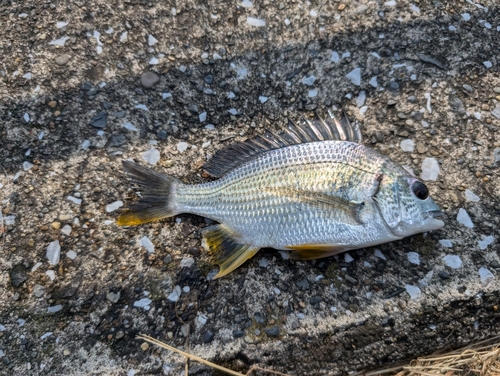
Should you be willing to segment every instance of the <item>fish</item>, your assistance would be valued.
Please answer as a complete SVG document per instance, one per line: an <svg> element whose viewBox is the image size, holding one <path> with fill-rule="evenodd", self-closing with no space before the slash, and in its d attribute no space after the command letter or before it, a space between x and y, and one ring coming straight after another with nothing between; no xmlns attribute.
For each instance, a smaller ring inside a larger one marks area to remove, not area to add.
<svg viewBox="0 0 500 376"><path fill-rule="evenodd" d="M209 218L219 223L202 229L202 245L208 252L213 263L219 265L219 272L214 278L225 276L251 258L261 249L270 248L289 252L292 259L309 260L327 257L350 250L369 247L397 240L419 233L435 230L443 227L445 214L430 196L428 186L390 158L363 144L363 137L358 123L351 123L344 112L340 117L330 110L324 118L317 113L312 120L301 119L297 124L290 120L281 133L266 132L254 138L234 143L217 152L204 166L205 172L217 179L194 185L185 184L174 177L166 175L129 160L123 160L123 168L130 181L139 189L141 199L120 214L116 224L123 226L133 226L185 213L189 213Z"/></svg>

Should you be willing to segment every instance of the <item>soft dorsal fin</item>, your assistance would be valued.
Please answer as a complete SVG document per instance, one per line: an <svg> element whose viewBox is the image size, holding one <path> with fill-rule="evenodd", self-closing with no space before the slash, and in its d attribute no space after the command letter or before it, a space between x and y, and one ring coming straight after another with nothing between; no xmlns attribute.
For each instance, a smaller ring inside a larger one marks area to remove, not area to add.
<svg viewBox="0 0 500 376"><path fill-rule="evenodd" d="M263 135L259 135L254 138L241 142L234 143L219 151L205 164L204 168L207 173L214 177L221 177L229 171L259 154L275 149L305 143L331 140L348 141L362 143L362 135L358 124L352 125L343 111L342 116L339 120L329 109L327 118L323 119L316 112L312 121L302 118L299 125L289 120L286 129L282 132L278 134L274 134L268 131Z"/></svg>

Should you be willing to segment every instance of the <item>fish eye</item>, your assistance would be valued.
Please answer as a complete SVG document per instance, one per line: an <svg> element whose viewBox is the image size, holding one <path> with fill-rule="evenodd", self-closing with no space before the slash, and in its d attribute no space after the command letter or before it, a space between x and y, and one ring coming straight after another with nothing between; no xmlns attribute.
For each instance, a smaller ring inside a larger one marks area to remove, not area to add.
<svg viewBox="0 0 500 376"><path fill-rule="evenodd" d="M424 200L429 196L429 192L427 186L421 182L417 180L411 184L411 189L412 191L418 199L423 200Z"/></svg>

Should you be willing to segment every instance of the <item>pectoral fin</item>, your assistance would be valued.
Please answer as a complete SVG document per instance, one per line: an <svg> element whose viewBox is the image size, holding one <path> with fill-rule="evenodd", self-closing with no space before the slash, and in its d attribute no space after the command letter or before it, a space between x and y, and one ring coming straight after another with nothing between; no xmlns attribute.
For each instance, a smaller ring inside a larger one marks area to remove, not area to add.
<svg viewBox="0 0 500 376"><path fill-rule="evenodd" d="M223 225L219 224L206 228L203 232L204 243L203 246L208 250L213 262L219 265L220 269L219 273L213 278L216 279L226 275L237 268L247 260L253 257L259 249L246 244L240 244L237 240L237 235L233 233L230 229Z"/></svg>
<svg viewBox="0 0 500 376"><path fill-rule="evenodd" d="M343 223L356 224L363 224L359 217L359 214L364 205L364 202L359 202L351 201L332 195L320 192L292 189L278 189L278 194L290 197L295 201L299 203L305 203L317 210L337 211L344 214L342 219Z"/></svg>
<svg viewBox="0 0 500 376"><path fill-rule="evenodd" d="M304 245L292 246L286 247L294 251L290 253L290 258L297 260L310 260L323 258L338 254L343 252L347 250L345 246L330 244L302 244Z"/></svg>

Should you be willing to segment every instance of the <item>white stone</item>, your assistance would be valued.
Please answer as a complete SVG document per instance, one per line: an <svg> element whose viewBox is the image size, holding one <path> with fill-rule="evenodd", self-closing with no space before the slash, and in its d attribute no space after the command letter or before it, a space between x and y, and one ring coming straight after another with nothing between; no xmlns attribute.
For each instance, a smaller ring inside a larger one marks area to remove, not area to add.
<svg viewBox="0 0 500 376"><path fill-rule="evenodd" d="M196 318L197 326L200 327L201 327L206 324L207 320L208 322L208 317L200 313L199 312Z"/></svg>
<svg viewBox="0 0 500 376"><path fill-rule="evenodd" d="M58 240L55 240L49 244L46 250L46 256L49 261L52 265L56 265L59 263L60 259L60 254L61 248L60 244Z"/></svg>
<svg viewBox="0 0 500 376"><path fill-rule="evenodd" d="M338 53L339 52L333 51L331 55L331 61L337 63L340 61L340 57Z"/></svg>
<svg viewBox="0 0 500 376"><path fill-rule="evenodd" d="M420 298L422 294L422 293L419 287L407 284L406 286L405 284L405 288L410 297L411 300L416 300Z"/></svg>
<svg viewBox="0 0 500 376"><path fill-rule="evenodd" d="M354 260L350 254L348 253L344 253L344 260L346 263L350 263L354 261Z"/></svg>
<svg viewBox="0 0 500 376"><path fill-rule="evenodd" d="M384 260L387 260L385 256L379 249L375 249L374 252L374 256L375 256Z"/></svg>
<svg viewBox="0 0 500 376"><path fill-rule="evenodd" d="M492 236L485 236L483 235L481 240L478 241L479 248L482 250L485 250L488 246L494 242L494 237Z"/></svg>
<svg viewBox="0 0 500 376"><path fill-rule="evenodd" d="M23 120L24 118L25 122L29 122L30 121L30 117L28 113L25 113L23 116Z"/></svg>
<svg viewBox="0 0 500 376"><path fill-rule="evenodd" d="M253 5L253 3L249 0L243 0L241 4L241 6L248 8L252 7Z"/></svg>
<svg viewBox="0 0 500 376"><path fill-rule="evenodd" d="M479 120L481 120L481 118L482 116L480 112L474 112L474 117Z"/></svg>
<svg viewBox="0 0 500 376"><path fill-rule="evenodd" d="M148 252L149 253L154 253L154 245L151 241L147 236L145 236L140 239L140 245L145 248Z"/></svg>
<svg viewBox="0 0 500 376"><path fill-rule="evenodd" d="M284 21L285 25L287 25L287 26L291 24L291 23L290 19L286 18Z"/></svg>
<svg viewBox="0 0 500 376"><path fill-rule="evenodd" d="M146 111L149 111L148 107L146 105L142 104L138 104L133 107L139 109Z"/></svg>
<svg viewBox="0 0 500 376"><path fill-rule="evenodd" d="M47 332L43 334L40 338L40 340L44 340L44 339L49 337L54 334L52 333L54 332Z"/></svg>
<svg viewBox="0 0 500 376"><path fill-rule="evenodd" d="M148 45L151 46L152 46L158 42L158 41L153 35L149 34L148 37Z"/></svg>
<svg viewBox="0 0 500 376"><path fill-rule="evenodd" d="M433 180L433 181L437 179L438 175L439 175L440 169L438 161L434 158L425 158L421 166L422 171L421 176L422 180L426 181Z"/></svg>
<svg viewBox="0 0 500 376"><path fill-rule="evenodd" d="M53 39L50 43L49 41L49 45L53 45L64 46L65 42L70 39L69 37L65 36L58 39L54 40Z"/></svg>
<svg viewBox="0 0 500 376"><path fill-rule="evenodd" d="M359 113L362 115L364 115L367 111L370 108L367 106L363 106L359 109Z"/></svg>
<svg viewBox="0 0 500 376"><path fill-rule="evenodd" d="M486 68L490 68L492 67L492 63L489 61L484 61L483 64L484 64Z"/></svg>
<svg viewBox="0 0 500 376"><path fill-rule="evenodd" d="M67 196L67 200L68 200L78 205L80 205L82 203L82 199L71 196Z"/></svg>
<svg viewBox="0 0 500 376"><path fill-rule="evenodd" d="M492 282L495 278L493 274L486 268L485 267L481 267L479 270L480 279L483 286L486 286Z"/></svg>
<svg viewBox="0 0 500 376"><path fill-rule="evenodd" d="M33 164L27 161L25 161L22 166L24 171L26 171L30 170L33 166Z"/></svg>
<svg viewBox="0 0 500 376"><path fill-rule="evenodd" d="M148 298L143 298L139 300L134 302L133 305L133 306L138 308L142 308L149 311L150 305L152 302L152 300Z"/></svg>
<svg viewBox="0 0 500 376"><path fill-rule="evenodd" d="M258 18L252 17L247 17L247 23L252 26L258 27L262 27L266 25L266 22L263 20Z"/></svg>
<svg viewBox="0 0 500 376"><path fill-rule="evenodd" d="M152 165L156 165L160 159L160 153L157 149L153 148L143 153L142 158L150 164Z"/></svg>
<svg viewBox="0 0 500 376"><path fill-rule="evenodd" d="M232 108L227 111L232 115L237 115L240 113L234 108Z"/></svg>
<svg viewBox="0 0 500 376"><path fill-rule="evenodd" d="M162 99L164 99L171 98L172 96L172 94L168 92L164 93L162 93Z"/></svg>
<svg viewBox="0 0 500 376"><path fill-rule="evenodd" d="M465 226L469 228L473 228L474 226L473 222L472 222L470 217L465 209L461 208L460 208L458 213L457 216L457 221Z"/></svg>
<svg viewBox="0 0 500 376"><path fill-rule="evenodd" d="M264 96L259 96L258 100L259 98L259 100L262 104L267 102L268 101L268 97Z"/></svg>
<svg viewBox="0 0 500 376"><path fill-rule="evenodd" d="M188 146L189 145L185 142L179 142L176 147L179 152L182 153L187 150Z"/></svg>
<svg viewBox="0 0 500 376"><path fill-rule="evenodd" d="M21 77L28 79L29 80L33 79L32 78L32 73L30 72L28 72L26 73Z"/></svg>
<svg viewBox="0 0 500 376"><path fill-rule="evenodd" d="M351 81L354 85L359 86L361 82L361 69L359 68L355 68L345 76L345 77Z"/></svg>
<svg viewBox="0 0 500 376"><path fill-rule="evenodd" d="M468 189L466 189L465 192L465 197L467 201L472 202L479 202L480 200L480 198L470 190Z"/></svg>
<svg viewBox="0 0 500 376"><path fill-rule="evenodd" d="M149 61L149 65L155 65L159 64L159 59L153 56Z"/></svg>
<svg viewBox="0 0 500 376"><path fill-rule="evenodd" d="M313 75L312 75L308 77L305 77L302 82L304 85L308 85L309 86L313 85L316 79L317 78Z"/></svg>
<svg viewBox="0 0 500 376"><path fill-rule="evenodd" d="M137 133L138 129L136 127L129 122L126 123L122 125L122 126L128 130L131 131L136 131Z"/></svg>
<svg viewBox="0 0 500 376"><path fill-rule="evenodd" d="M188 293L190 291L190 287L188 286L184 286L182 289L182 290L184 293Z"/></svg>
<svg viewBox="0 0 500 376"><path fill-rule="evenodd" d="M386 2L383 4L386 6L392 7L396 6L396 2L395 0L391 0Z"/></svg>
<svg viewBox="0 0 500 376"><path fill-rule="evenodd" d="M107 205L105 209L107 213L112 212L119 208L123 206L123 202L121 201L116 201L112 203Z"/></svg>
<svg viewBox="0 0 500 376"><path fill-rule="evenodd" d="M179 299L181 295L181 290L180 286L176 285L174 289L167 297L168 300L172 302L177 302Z"/></svg>
<svg viewBox="0 0 500 376"><path fill-rule="evenodd" d="M412 11L416 13L420 13L420 8L414 4L411 4L411 7L410 7Z"/></svg>
<svg viewBox="0 0 500 376"><path fill-rule="evenodd" d="M493 114L496 118L500 119L500 106L498 103L493 111L492 109L492 116Z"/></svg>
<svg viewBox="0 0 500 376"><path fill-rule="evenodd" d="M409 262L413 264L420 265L420 263L419 254L415 252L409 252L407 255Z"/></svg>
<svg viewBox="0 0 500 376"><path fill-rule="evenodd" d="M77 253L75 251L71 250L66 253L66 256L72 260L73 260L77 257Z"/></svg>
<svg viewBox="0 0 500 376"><path fill-rule="evenodd" d="M462 17L465 21L469 21L471 18L470 14L468 13L464 13L461 15Z"/></svg>
<svg viewBox="0 0 500 376"><path fill-rule="evenodd" d="M61 310L62 309L62 305L57 305L55 306L51 306L47 308L48 312L51 313L55 313Z"/></svg>
<svg viewBox="0 0 500 376"><path fill-rule="evenodd" d="M89 140L84 140L81 146L81 149L84 150L88 149L89 148L91 144Z"/></svg>
<svg viewBox="0 0 500 376"><path fill-rule="evenodd" d="M365 104L366 98L366 93L363 89L358 95L358 97L356 99L356 103L357 107L361 107Z"/></svg>
<svg viewBox="0 0 500 376"><path fill-rule="evenodd" d="M122 42L123 42L127 41L128 37L128 33L129 32L125 31L121 33L119 41Z"/></svg>
<svg viewBox="0 0 500 376"><path fill-rule="evenodd" d="M56 277L55 274L54 270L47 270L45 273L49 278L52 281L54 281Z"/></svg>
<svg viewBox="0 0 500 376"><path fill-rule="evenodd" d="M374 76L370 79L369 83L372 87L377 88L378 86L378 81L376 76Z"/></svg>
<svg viewBox="0 0 500 376"><path fill-rule="evenodd" d="M443 239L439 240L439 243L444 247L448 248L452 248L453 246L453 244L451 240L447 239Z"/></svg>
<svg viewBox="0 0 500 376"><path fill-rule="evenodd" d="M406 139L402 141L401 141L400 145L401 149L405 152L413 152L415 147L414 141L410 139Z"/></svg>
<svg viewBox="0 0 500 376"><path fill-rule="evenodd" d="M456 269L460 268L462 266L462 262L461 258L457 255L447 255L443 257L443 262L444 260L445 264L451 268Z"/></svg>
<svg viewBox="0 0 500 376"><path fill-rule="evenodd" d="M431 100L431 94L429 93L424 93L424 97L425 97L427 101L426 106L427 111L430 113L432 113Z"/></svg>
<svg viewBox="0 0 500 376"><path fill-rule="evenodd" d="M68 236L70 235L72 231L72 227L70 225L66 225L61 229L61 233L62 233Z"/></svg>
<svg viewBox="0 0 500 376"><path fill-rule="evenodd" d="M199 114L199 121L202 122L206 121L207 116L207 112L205 111Z"/></svg>
<svg viewBox="0 0 500 376"><path fill-rule="evenodd" d="M42 264L42 262L38 262L32 267L31 272L32 272L36 271Z"/></svg>
<svg viewBox="0 0 500 376"><path fill-rule="evenodd" d="M204 128L211 131L214 130L215 130L215 126L212 124L207 124Z"/></svg>
<svg viewBox="0 0 500 376"><path fill-rule="evenodd" d="M269 265L267 264L269 264L267 259L265 258L261 258L259 261L259 266L265 268Z"/></svg>
<svg viewBox="0 0 500 376"><path fill-rule="evenodd" d="M308 97L316 97L318 93L318 89L312 89L314 90L309 90L308 95Z"/></svg>
<svg viewBox="0 0 500 376"><path fill-rule="evenodd" d="M227 96L228 99L232 99L236 97L235 93L231 92L229 92Z"/></svg>
<svg viewBox="0 0 500 376"><path fill-rule="evenodd" d="M183 258L180 263L180 267L192 267L190 266L194 265L195 260L191 257L185 257L187 258Z"/></svg>

